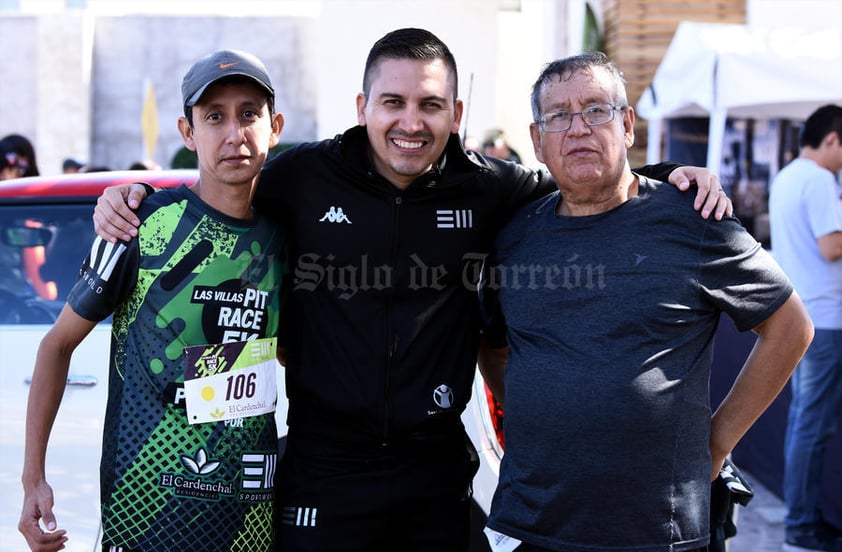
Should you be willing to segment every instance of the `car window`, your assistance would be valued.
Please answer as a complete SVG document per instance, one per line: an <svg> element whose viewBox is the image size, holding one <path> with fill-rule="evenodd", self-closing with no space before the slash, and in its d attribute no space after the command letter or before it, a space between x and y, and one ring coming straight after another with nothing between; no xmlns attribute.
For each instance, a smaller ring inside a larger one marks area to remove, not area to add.
<svg viewBox="0 0 842 552"><path fill-rule="evenodd" d="M31 205L0 205L0 324L40 324L53 322L62 308L66 297L76 280L81 266L90 248L95 236L91 220L93 206L89 204Z"/></svg>

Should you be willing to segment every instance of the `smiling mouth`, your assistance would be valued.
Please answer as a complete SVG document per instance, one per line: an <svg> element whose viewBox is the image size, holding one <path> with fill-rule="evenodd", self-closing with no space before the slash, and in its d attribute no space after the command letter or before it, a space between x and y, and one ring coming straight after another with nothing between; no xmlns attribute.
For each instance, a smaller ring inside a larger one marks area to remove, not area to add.
<svg viewBox="0 0 842 552"><path fill-rule="evenodd" d="M409 150L416 150L421 148L428 143L426 140L422 141L409 141L396 138L392 138L391 140L393 144L399 148Z"/></svg>

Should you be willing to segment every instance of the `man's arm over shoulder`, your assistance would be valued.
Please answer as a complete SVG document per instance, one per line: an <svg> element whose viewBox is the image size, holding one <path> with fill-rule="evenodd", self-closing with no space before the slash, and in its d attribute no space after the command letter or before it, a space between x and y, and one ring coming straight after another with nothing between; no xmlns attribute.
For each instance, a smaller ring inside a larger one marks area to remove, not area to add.
<svg viewBox="0 0 842 552"><path fill-rule="evenodd" d="M634 172L652 179L668 182L671 174L682 165L679 164L668 162L657 163L659 164L647 165L632 169ZM683 189L685 189L689 186L689 182L687 182Z"/></svg>
<svg viewBox="0 0 842 552"><path fill-rule="evenodd" d="M731 201L723 191L717 176L706 168L687 166L667 162L654 165L648 165L634 171L644 176L669 183L686 192L695 183L696 189L694 207L704 219L713 214L716 220L721 220L724 216L733 214L733 207ZM509 200L509 210L513 211L526 204L557 190L557 186L549 172L543 169L535 170L519 164L480 156L474 153L474 158L490 165L505 185L510 186Z"/></svg>
<svg viewBox="0 0 842 552"><path fill-rule="evenodd" d="M140 221L134 211L148 195L156 191L153 187L144 183L134 183L107 187L98 199L93 216L94 227L97 235L113 244L120 240L128 242L137 235L137 229L140 225Z"/></svg>
<svg viewBox="0 0 842 552"><path fill-rule="evenodd" d="M482 184L492 190L499 190L501 201L505 206L505 210L510 213L522 206L548 194L556 190L556 185L549 172L543 169L533 169L522 164L482 155L476 152L469 152L468 156L476 164L484 168L492 181Z"/></svg>
<svg viewBox="0 0 842 552"><path fill-rule="evenodd" d="M707 219L712 214L716 220L721 220L725 216L733 216L733 206L729 197L725 194L717 177L714 173L703 167L685 166L667 162L654 165L649 165L633 170L637 173L650 178L670 183L682 191L688 191L694 184L696 188L696 196L694 202L694 209L700 212L702 218Z"/></svg>
<svg viewBox="0 0 842 552"><path fill-rule="evenodd" d="M509 198L512 209L517 208L557 190L557 185L552 176L546 169L533 169L521 164L485 156L472 152L472 156L479 164L488 166L499 178L509 191ZM672 163L662 163L655 165L648 165L636 171L645 176L666 182L670 180L670 176L682 166ZM682 189L687 189L691 182L682 174ZM678 186L678 182L672 183Z"/></svg>
<svg viewBox="0 0 842 552"><path fill-rule="evenodd" d="M729 392L712 417L710 447L713 461L711 479L718 474L725 457L779 394L809 345L813 336L813 325L802 302L796 293L792 292L788 299L770 316L753 329L759 337Z"/></svg>

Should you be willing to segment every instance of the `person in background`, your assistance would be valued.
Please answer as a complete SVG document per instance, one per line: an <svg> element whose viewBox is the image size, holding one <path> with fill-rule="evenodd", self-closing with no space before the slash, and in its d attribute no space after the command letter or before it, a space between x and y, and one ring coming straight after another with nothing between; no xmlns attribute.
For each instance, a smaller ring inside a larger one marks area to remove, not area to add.
<svg viewBox="0 0 842 552"><path fill-rule="evenodd" d="M719 474L727 455L780 391L809 343L813 329L806 311L783 272L734 217L715 222L693 216L691 200L673 187L631 171L626 153L634 141L634 109L628 105L623 76L603 53L580 55L548 63L533 86L531 135L537 159L549 168L559 190L518 211L498 236L483 290L488 312L500 314L485 339L502 347L489 357L500 362L486 373L505 373L504 399L506 449L487 527L491 549L522 552L569 550L600 552L706 552L710 540L710 482ZM754 329L759 339L729 393L711 417L709 390L713 340L722 312L730 316L740 330Z"/></svg>
<svg viewBox="0 0 842 552"><path fill-rule="evenodd" d="M519 155L508 143L505 138L502 130L498 129L493 129L486 134L482 145L484 155L493 157L510 161L517 163L521 163L521 159Z"/></svg>
<svg viewBox="0 0 842 552"><path fill-rule="evenodd" d="M88 173L107 172L112 170L111 167L104 165L87 165L79 171L83 173Z"/></svg>
<svg viewBox="0 0 842 552"><path fill-rule="evenodd" d="M380 38L369 51L356 104L358 125L329 140L302 144L279 153L263 168L254 206L288 229L295 280L284 315L288 331L286 366L289 430L277 477L280 549L284 551L464 551L470 536L471 482L479 464L475 450L466 435L460 417L470 397L480 342L480 324L476 288L480 265L503 221L519 206L555 188L546 173L464 150L458 134L463 106L458 98L457 65L447 45L424 29L407 28L393 31ZM140 185L105 191L94 218L100 236L131 238L134 216L126 204L135 205L146 192ZM692 177L699 181L701 215L721 214L730 207L709 171L669 165L650 168L654 174L685 186Z"/></svg>
<svg viewBox="0 0 842 552"><path fill-rule="evenodd" d="M73 174L81 172L84 169L85 165L72 158L66 158L62 164L62 168L63 174Z"/></svg>
<svg viewBox="0 0 842 552"><path fill-rule="evenodd" d="M48 552L63 549L69 537L53 515L54 493L46 478L46 452L52 424L60 404L73 351L97 323L113 313L112 345L100 475L103 551L273 552L274 548L273 478L277 457L275 354L285 238L277 225L254 214L251 203L257 179L269 151L279 140L284 118L273 108L275 93L263 63L245 51L221 50L195 61L182 82L184 115L177 122L184 144L199 155L199 180L192 186L169 189L156 194L137 212L142 223L135 241L112 245L97 237L60 315L39 346L28 402L23 473L24 500L19 527L33 551Z"/></svg>
<svg viewBox="0 0 842 552"><path fill-rule="evenodd" d="M37 162L35 149L30 140L19 134L10 134L1 139L8 142L12 148L18 155L22 161L21 165L24 170L23 177L35 176L39 176L40 174Z"/></svg>
<svg viewBox="0 0 842 552"><path fill-rule="evenodd" d="M773 180L770 193L771 250L803 299L816 328L814 340L794 372L791 383L792 398L789 409L784 451L785 464L783 488L787 512L785 520L785 550L792 552L805 551L842 552L842 530L824 520L820 506L826 445L837 432L837 422L842 411L842 194L838 179L842 166L842 105L827 105L818 109L808 117L801 130L799 156L782 169Z"/></svg>
<svg viewBox="0 0 842 552"><path fill-rule="evenodd" d="M144 160L142 161L135 161L129 166L129 170L160 170L161 166L153 160Z"/></svg>
<svg viewBox="0 0 842 552"><path fill-rule="evenodd" d="M4 140L0 140L0 180L8 180L22 177L26 171L25 162L15 150L12 144Z"/></svg>
<svg viewBox="0 0 842 552"><path fill-rule="evenodd" d="M482 145L479 139L475 136L471 135L466 135L463 141L463 146L466 152L472 151L475 152L482 153Z"/></svg>

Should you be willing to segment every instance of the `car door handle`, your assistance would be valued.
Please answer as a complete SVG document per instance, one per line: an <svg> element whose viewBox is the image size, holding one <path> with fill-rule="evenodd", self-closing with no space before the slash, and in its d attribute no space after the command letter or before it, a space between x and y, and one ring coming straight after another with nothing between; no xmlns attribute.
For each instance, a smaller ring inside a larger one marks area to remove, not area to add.
<svg viewBox="0 0 842 552"><path fill-rule="evenodd" d="M67 386L84 387L92 387L98 384L97 377L85 375L71 375L68 376L66 384ZM25 385L31 385L32 381L32 377L26 377L24 381Z"/></svg>

